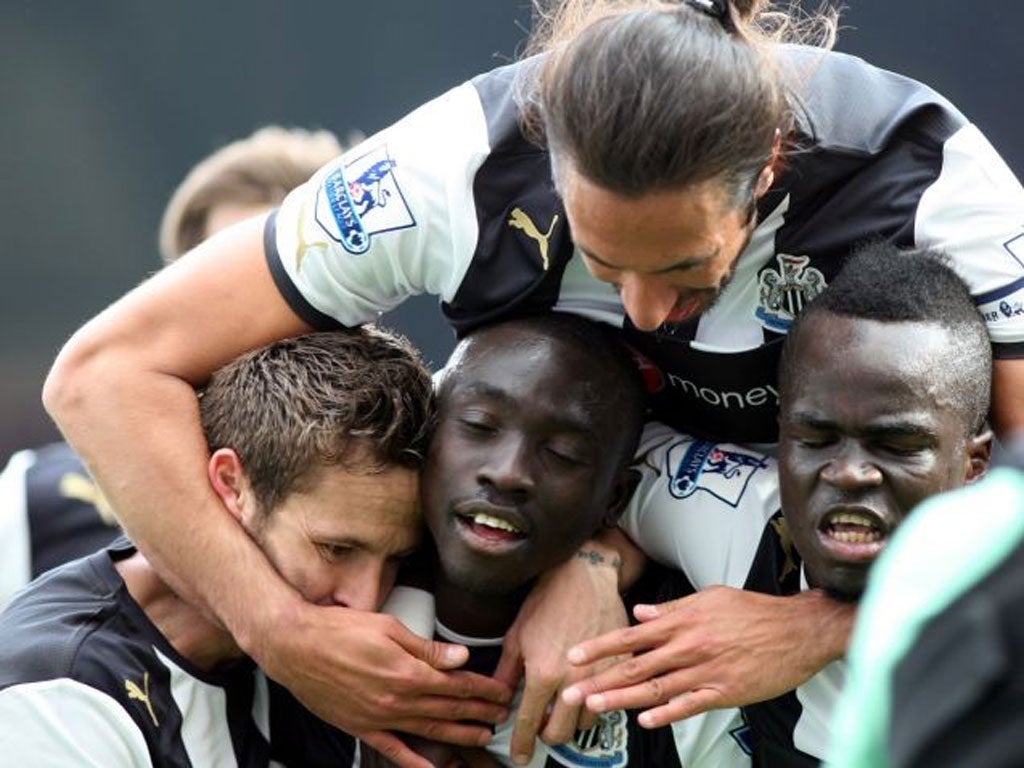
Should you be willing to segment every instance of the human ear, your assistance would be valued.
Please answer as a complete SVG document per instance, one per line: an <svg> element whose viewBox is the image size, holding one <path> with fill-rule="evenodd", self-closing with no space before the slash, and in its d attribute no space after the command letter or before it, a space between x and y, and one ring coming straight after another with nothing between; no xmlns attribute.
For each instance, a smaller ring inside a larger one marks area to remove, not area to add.
<svg viewBox="0 0 1024 768"><path fill-rule="evenodd" d="M222 448L215 451L211 456L208 463L208 479L213 490L221 500L226 509L240 522L245 526L248 509L251 505L246 503L246 494L247 484L241 461L233 449Z"/></svg>
<svg viewBox="0 0 1024 768"><path fill-rule="evenodd" d="M985 429L977 435L970 437L967 442L966 451L965 483L971 483L983 476L986 472L990 464L993 435L992 430Z"/></svg>
<svg viewBox="0 0 1024 768"><path fill-rule="evenodd" d="M755 199L760 199L771 187L775 179L775 169L781 157L781 133L777 128L773 140L771 156L768 161L759 174L754 193Z"/></svg>
<svg viewBox="0 0 1024 768"><path fill-rule="evenodd" d="M625 510L641 479L641 474L637 469L627 468L620 471L611 491L608 505L602 520L603 526L607 528L616 527L619 519Z"/></svg>

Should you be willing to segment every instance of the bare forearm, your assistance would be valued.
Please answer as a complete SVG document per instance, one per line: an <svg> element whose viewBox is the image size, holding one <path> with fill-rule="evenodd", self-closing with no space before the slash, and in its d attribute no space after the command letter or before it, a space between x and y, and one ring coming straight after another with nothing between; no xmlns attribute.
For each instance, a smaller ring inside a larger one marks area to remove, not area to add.
<svg viewBox="0 0 1024 768"><path fill-rule="evenodd" d="M115 375L106 368L112 364L101 357L81 362L81 368L65 372L59 365L54 373L83 379L70 396L47 398L47 403L71 444L77 449L117 512L121 524L165 580L184 598L205 609L224 623L245 647L248 628L246 620L253 605L265 606L278 599L287 599L290 592L241 528L224 511L206 481L206 447L199 425L197 401L191 387L180 379L156 373Z"/></svg>
<svg viewBox="0 0 1024 768"><path fill-rule="evenodd" d="M218 241L237 250L218 254L196 252L151 279L111 306L75 334L58 356L44 389L45 405L71 444L79 452L114 507L124 527L160 573L181 595L219 617L245 649L255 606L278 611L295 596L217 500L206 477L207 447L201 430L194 386L205 382L211 372L245 350L304 330L283 304L264 263L251 252L261 248L261 225L254 221ZM204 267L210 274L209 278L196 274Z"/></svg>

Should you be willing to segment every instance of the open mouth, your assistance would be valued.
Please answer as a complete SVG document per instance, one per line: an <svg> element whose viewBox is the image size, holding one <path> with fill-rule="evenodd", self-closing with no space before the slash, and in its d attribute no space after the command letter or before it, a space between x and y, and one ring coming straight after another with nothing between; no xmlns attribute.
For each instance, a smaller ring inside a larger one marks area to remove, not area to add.
<svg viewBox="0 0 1024 768"><path fill-rule="evenodd" d="M706 302L706 297L702 294L695 294L683 300L675 306L666 318L664 322L671 325L680 324L685 322L700 313L703 309Z"/></svg>
<svg viewBox="0 0 1024 768"><path fill-rule="evenodd" d="M869 509L845 509L826 513L818 529L819 539L822 544L837 560L862 561L874 559L884 546L889 534L889 527L879 515Z"/></svg>
<svg viewBox="0 0 1024 768"><path fill-rule="evenodd" d="M849 543L871 543L885 540L885 534L880 520L872 514L857 512L837 512L827 515L821 529L828 536L840 542Z"/></svg>
<svg viewBox="0 0 1024 768"><path fill-rule="evenodd" d="M471 547L497 552L527 539L528 535L525 524L519 521L511 512L505 513L498 509L481 509L479 505L474 504L455 509L455 518L457 527L463 537Z"/></svg>

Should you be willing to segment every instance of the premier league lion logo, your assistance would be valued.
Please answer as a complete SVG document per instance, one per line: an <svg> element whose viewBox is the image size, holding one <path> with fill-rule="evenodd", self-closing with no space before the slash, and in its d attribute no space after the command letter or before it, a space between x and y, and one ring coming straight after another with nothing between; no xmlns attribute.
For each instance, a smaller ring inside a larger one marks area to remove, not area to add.
<svg viewBox="0 0 1024 768"><path fill-rule="evenodd" d="M385 145L331 171L324 180L318 193L316 204L316 220L329 237L338 242L350 253L360 255L369 250L373 234L415 226L415 221L405 201L394 175L397 162L389 156Z"/></svg>
<svg viewBox="0 0 1024 768"><path fill-rule="evenodd" d="M674 498L684 499L700 491L709 493L734 507L738 505L754 472L768 467L767 459L757 453L731 445L721 445L691 440L682 440L670 448L666 454L667 470L670 478L669 491Z"/></svg>

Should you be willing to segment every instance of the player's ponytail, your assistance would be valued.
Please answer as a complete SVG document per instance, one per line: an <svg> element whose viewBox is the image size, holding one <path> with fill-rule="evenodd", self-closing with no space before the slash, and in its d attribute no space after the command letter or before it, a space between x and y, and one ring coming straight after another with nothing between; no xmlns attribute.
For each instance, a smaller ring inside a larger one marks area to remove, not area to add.
<svg viewBox="0 0 1024 768"><path fill-rule="evenodd" d="M544 54L529 67L522 107L528 129L550 149L557 182L566 167L612 192L627 195L684 187L714 179L724 182L736 205L749 204L762 168L771 160L777 137L789 131L789 103L772 62L772 44L784 34L786 14L769 10L764 0L682 0L673 3L650 0L565 0L537 16L530 52Z"/></svg>

